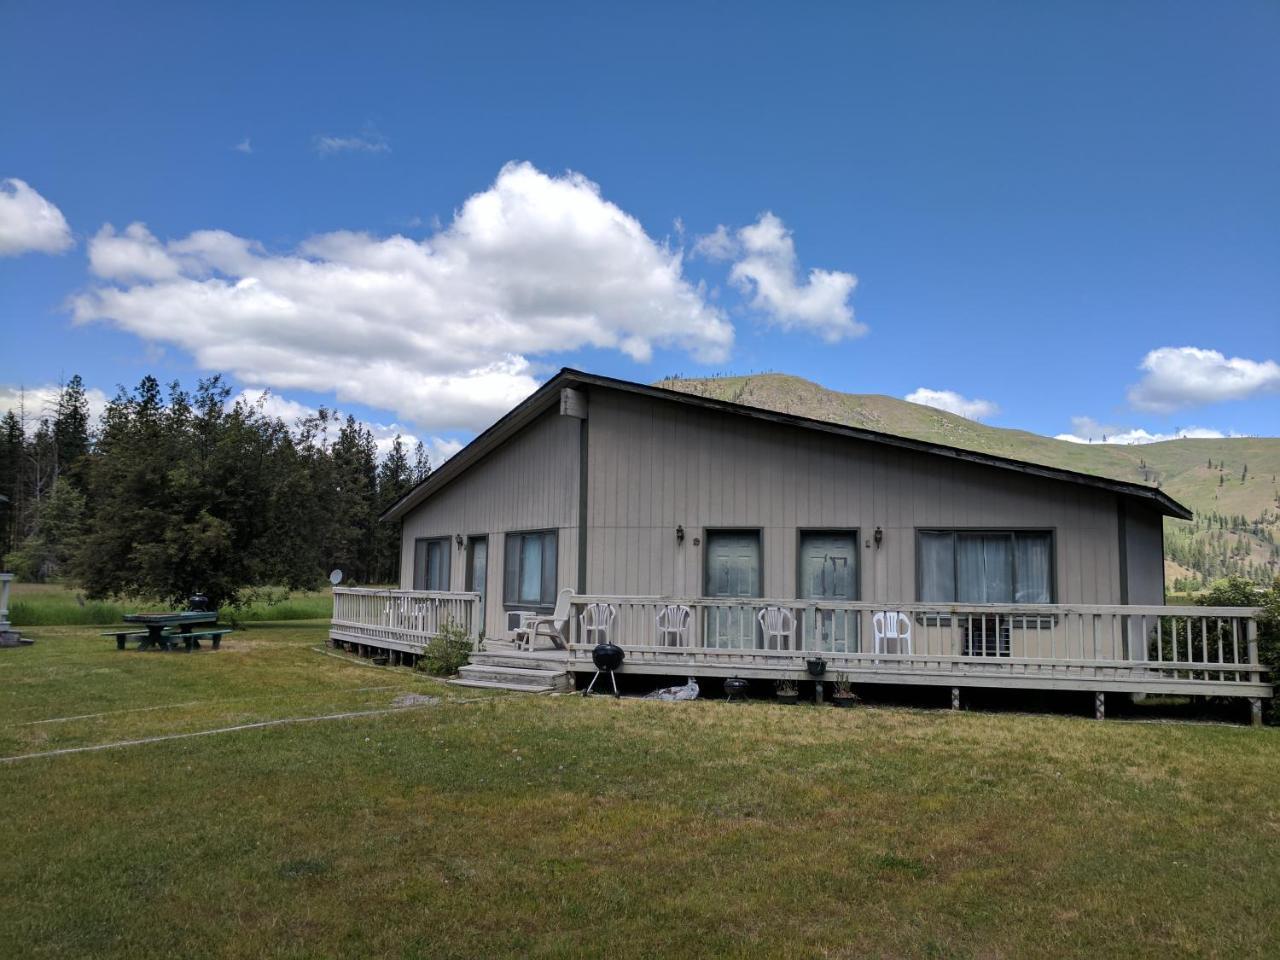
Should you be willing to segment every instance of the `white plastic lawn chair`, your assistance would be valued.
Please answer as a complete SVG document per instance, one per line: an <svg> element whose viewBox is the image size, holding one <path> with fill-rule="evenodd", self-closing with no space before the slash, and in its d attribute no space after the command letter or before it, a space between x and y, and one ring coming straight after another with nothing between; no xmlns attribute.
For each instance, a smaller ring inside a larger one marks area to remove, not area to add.
<svg viewBox="0 0 1280 960"><path fill-rule="evenodd" d="M874 653L893 653L911 655L912 648L911 617L900 611L880 611L873 614ZM889 641L894 641L895 650L889 650Z"/></svg>
<svg viewBox="0 0 1280 960"><path fill-rule="evenodd" d="M789 608L776 606L767 606L756 615L762 629L764 649L790 650L794 648L795 616Z"/></svg>
<svg viewBox="0 0 1280 960"><path fill-rule="evenodd" d="M556 649L564 649L571 602L574 592L571 588L564 588L558 595L552 614L523 614L519 626L515 632L515 645L517 649L531 650L539 637L549 638Z"/></svg>
<svg viewBox="0 0 1280 960"><path fill-rule="evenodd" d="M692 609L686 605L672 604L662 608L656 616L656 623L659 646L684 647L689 646L689 632L692 619Z"/></svg>
<svg viewBox="0 0 1280 960"><path fill-rule="evenodd" d="M611 626L617 614L617 608L613 604L600 602L589 603L583 608L580 619L582 642L593 646L609 642Z"/></svg>

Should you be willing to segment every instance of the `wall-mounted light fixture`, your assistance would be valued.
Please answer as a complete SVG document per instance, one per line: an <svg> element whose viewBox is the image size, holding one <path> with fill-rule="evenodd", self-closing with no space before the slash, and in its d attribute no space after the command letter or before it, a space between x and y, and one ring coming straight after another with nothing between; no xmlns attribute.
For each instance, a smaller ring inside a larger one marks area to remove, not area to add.
<svg viewBox="0 0 1280 960"><path fill-rule="evenodd" d="M460 534L456 534L455 539L456 544L459 549L462 549L464 545L464 537Z"/></svg>
<svg viewBox="0 0 1280 960"><path fill-rule="evenodd" d="M682 524L677 526L675 532L677 543L683 543L685 536L685 530Z"/></svg>
<svg viewBox="0 0 1280 960"><path fill-rule="evenodd" d="M881 546L884 536L882 528L878 526L874 529L873 539L877 549Z"/></svg>

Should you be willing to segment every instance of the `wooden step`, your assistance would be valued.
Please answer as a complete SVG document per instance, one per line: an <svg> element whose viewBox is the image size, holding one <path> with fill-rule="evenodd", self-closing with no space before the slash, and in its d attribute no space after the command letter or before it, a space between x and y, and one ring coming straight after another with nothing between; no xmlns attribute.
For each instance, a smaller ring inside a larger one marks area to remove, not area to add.
<svg viewBox="0 0 1280 960"><path fill-rule="evenodd" d="M481 684L492 685L506 689L540 692L572 689L572 679L565 669L542 669L526 667L513 667L499 664L483 663L469 663L461 668L456 683L460 685Z"/></svg>
<svg viewBox="0 0 1280 960"><path fill-rule="evenodd" d="M459 677L448 681L449 685L461 687L505 690L509 691L536 694L548 694L556 692L556 688L550 685L535 686L490 680L470 679Z"/></svg>
<svg viewBox="0 0 1280 960"><path fill-rule="evenodd" d="M568 664L567 656L543 657L527 654L493 653L485 651L471 654L469 663L477 665L509 667L516 669L530 669L556 673L566 671Z"/></svg>

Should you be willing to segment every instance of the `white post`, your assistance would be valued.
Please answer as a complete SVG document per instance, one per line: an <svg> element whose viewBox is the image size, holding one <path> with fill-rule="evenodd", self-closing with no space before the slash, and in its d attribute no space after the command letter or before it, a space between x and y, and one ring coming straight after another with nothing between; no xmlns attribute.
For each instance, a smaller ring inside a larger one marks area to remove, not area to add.
<svg viewBox="0 0 1280 960"><path fill-rule="evenodd" d="M8 630L10 625L8 620L10 585L14 575L11 573L0 573L0 633Z"/></svg>

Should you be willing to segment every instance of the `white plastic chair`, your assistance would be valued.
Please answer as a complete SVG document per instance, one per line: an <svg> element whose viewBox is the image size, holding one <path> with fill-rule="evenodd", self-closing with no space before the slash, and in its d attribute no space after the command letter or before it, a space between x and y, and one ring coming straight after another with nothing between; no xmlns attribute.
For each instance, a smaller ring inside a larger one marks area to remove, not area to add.
<svg viewBox="0 0 1280 960"><path fill-rule="evenodd" d="M656 620L659 646L684 647L689 646L689 632L692 619L692 609L686 605L672 604L664 607L657 613Z"/></svg>
<svg viewBox="0 0 1280 960"><path fill-rule="evenodd" d="M911 618L901 611L880 611L873 615L874 653L893 653L910 655L912 651ZM890 640L896 641L896 650L888 650Z"/></svg>
<svg viewBox="0 0 1280 960"><path fill-rule="evenodd" d="M762 629L764 649L790 650L794 648L795 618L790 609L777 606L766 606L756 615Z"/></svg>
<svg viewBox="0 0 1280 960"><path fill-rule="evenodd" d="M532 613L523 615L519 626L515 632L515 645L518 649L531 650L538 637L549 638L555 648L563 650L566 646L565 639L571 602L574 592L571 588L565 588L559 592L553 612L549 615Z"/></svg>
<svg viewBox="0 0 1280 960"><path fill-rule="evenodd" d="M583 643L594 645L609 642L609 635L612 624L617 614L617 607L609 603L596 602L588 604L583 608L580 619L581 634Z"/></svg>

